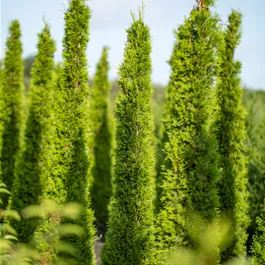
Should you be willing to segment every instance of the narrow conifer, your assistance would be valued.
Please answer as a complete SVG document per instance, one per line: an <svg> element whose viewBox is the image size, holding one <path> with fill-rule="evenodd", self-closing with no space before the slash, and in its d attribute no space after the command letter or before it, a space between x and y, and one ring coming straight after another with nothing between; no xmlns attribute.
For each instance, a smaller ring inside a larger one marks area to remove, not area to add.
<svg viewBox="0 0 265 265"><path fill-rule="evenodd" d="M29 99L29 114L26 126L23 149L16 168L12 194L9 206L12 210L20 211L27 206L33 204L37 204L45 181L43 176L46 169L51 148L53 124L51 119L53 110L52 109L53 89L52 85L54 61L53 60L55 49L55 44L51 37L49 26L46 24L43 30L38 36L38 43L37 47L38 51L35 59L31 73L32 74L31 87ZM17 230L20 242L27 242L34 231L34 225L28 221L22 221L13 225Z"/></svg>
<svg viewBox="0 0 265 265"><path fill-rule="evenodd" d="M3 102L4 104L3 97L3 89L2 91L3 83L3 62L4 61L0 60L0 154L1 156L2 140L3 126L4 122L3 117L4 119L4 115ZM1 159L0 161L0 181L1 179Z"/></svg>
<svg viewBox="0 0 265 265"><path fill-rule="evenodd" d="M242 14L233 10L229 17L229 24L224 34L224 47L220 49L220 73L217 88L217 100L219 109L216 126L217 130L217 136L221 157L221 164L223 171L219 186L220 204L221 213L225 214L230 218L233 223L234 243L222 254L225 261L233 256L246 256L246 251L247 229L249 224L248 209L247 178L246 162L244 142L246 136L245 121L245 111L242 102L242 90L240 86L240 79L239 75L241 70L241 63L234 59L235 50L240 41L241 35Z"/></svg>
<svg viewBox="0 0 265 265"><path fill-rule="evenodd" d="M119 69L119 79L118 83L121 89L117 99L116 118L117 118L116 137L115 166L113 184L113 196L111 204L110 218L108 230L106 238L106 242L102 251L102 265L111 265L126 264L130 265L153 264L153 212L154 186L154 147L152 135L153 127L153 122L151 112L151 98L152 94L151 77L151 60L150 55L151 51L150 34L149 29L145 24L143 20L143 15L140 11L139 19L133 17L133 21L130 27L127 31L127 41L124 54L124 59Z"/></svg>
<svg viewBox="0 0 265 265"><path fill-rule="evenodd" d="M219 204L218 195L218 181L220 173L216 138L210 130L212 122L212 93L217 66L216 54L215 50L218 45L220 38L219 34L218 17L210 12L209 8L214 1L200 1L198 6L196 6L175 33L176 41L170 61L171 71L170 81L166 91L166 99L164 115L164 128L165 132L164 143L164 158L160 203L160 211L157 217L157 230L156 238L159 255L171 248L187 245L191 245L195 242L188 236L189 225L188 218L190 212L196 212L203 218L210 221L217 217Z"/></svg>
<svg viewBox="0 0 265 265"><path fill-rule="evenodd" d="M91 190L91 206L95 213L96 223L98 231L98 234L103 234L103 238L106 231L106 225L108 218L108 208L109 202L112 192L112 185L111 181L112 171L112 158L113 136L112 127L113 125L110 112L110 102L109 98L110 84L108 80L109 63L108 62L108 48L104 46L100 60L97 66L92 92L92 111L91 116L92 118L94 159L94 163L92 171L93 175L93 182Z"/></svg>
<svg viewBox="0 0 265 265"><path fill-rule="evenodd" d="M2 111L1 115L3 119L2 145L1 149L0 160L1 167L0 177L7 186L7 189L11 191L14 177L14 172L16 161L21 145L21 136L23 120L23 98L24 94L23 79L23 70L22 49L20 23L16 20L15 20L11 22L9 29L9 36L6 43L6 51L4 61L3 83L2 88ZM7 203L7 200L4 201L4 207Z"/></svg>
<svg viewBox="0 0 265 265"><path fill-rule="evenodd" d="M80 238L70 237L77 250L74 256L78 264L83 265L89 265L94 263L93 244L94 231L93 226L93 215L90 209L90 197L88 184L90 175L91 146L91 134L89 126L89 100L88 77L86 53L86 49L89 39L89 28L90 10L85 0L70 0L68 9L65 14L65 33L63 43L63 63L59 79L59 85L56 92L55 107L55 126L54 149L50 165L49 171L47 175L45 188L43 192L43 199L51 199L61 204L73 202L81 204L85 210L78 224L83 226L85 231L84 235ZM45 245L41 240L38 244L39 251L45 254L50 261L54 261L58 258L52 245ZM51 228L52 220L44 220L36 232L37 235L44 231L48 232Z"/></svg>

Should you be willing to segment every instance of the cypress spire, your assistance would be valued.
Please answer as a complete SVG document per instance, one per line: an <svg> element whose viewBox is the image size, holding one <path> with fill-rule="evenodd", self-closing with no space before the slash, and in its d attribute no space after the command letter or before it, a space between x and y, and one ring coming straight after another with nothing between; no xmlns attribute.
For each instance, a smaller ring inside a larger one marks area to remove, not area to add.
<svg viewBox="0 0 265 265"><path fill-rule="evenodd" d="M46 23L44 28L38 36L38 43L37 47L38 51L33 64L31 86L29 100L29 114L26 126L23 149L15 171L15 177L11 199L9 205L10 209L20 211L24 208L29 205L38 203L45 180L44 173L47 167L51 148L53 125L51 120L52 116L53 82L52 83L53 75L55 44L51 37L49 26ZM34 225L29 221L21 221L23 222L13 224L17 231L21 242L27 242L34 231Z"/></svg>
<svg viewBox="0 0 265 265"><path fill-rule="evenodd" d="M189 224L188 220L189 214L195 212L208 221L214 220L218 215L219 200L218 195L218 181L220 173L216 139L210 129L212 122L212 93L217 66L216 54L215 50L218 45L220 38L219 34L218 17L209 11L209 6L205 1L192 10L189 17L185 18L184 24L179 27L175 33L176 41L170 61L171 71L170 81L166 91L166 100L164 114L164 154L163 174L161 182L160 212L158 214L156 236L158 250L163 258L164 251L181 246L195 244L189 236Z"/></svg>
<svg viewBox="0 0 265 265"><path fill-rule="evenodd" d="M241 70L241 63L234 59L235 50L240 41L241 35L242 14L233 10L228 19L229 23L224 34L224 46L220 51L220 71L216 94L219 109L216 126L217 130L217 135L221 157L221 164L223 171L219 186L220 204L221 213L228 215L233 223L234 241L231 247L227 249L223 255L225 261L233 256L246 256L247 228L249 224L248 209L247 176L245 151L244 142L246 136L245 121L245 111L242 102L242 90L240 86L240 79L239 75Z"/></svg>
<svg viewBox="0 0 265 265"><path fill-rule="evenodd" d="M92 208L95 212L96 223L99 235L103 233L103 238L106 231L106 224L108 220L108 208L109 202L112 192L112 185L111 181L112 171L112 160L113 136L113 131L112 133L113 125L112 118L110 112L110 102L109 97L110 87L110 83L108 79L109 64L108 59L108 48L104 46L100 60L97 65L92 92L92 118L94 159L94 163L92 171L93 175L93 182L91 190L91 197L92 199L91 204Z"/></svg>
<svg viewBox="0 0 265 265"><path fill-rule="evenodd" d="M23 79L22 42L21 44L21 31L19 22L15 20L11 22L9 29L9 36L6 42L6 51L4 61L3 83L2 88L2 104L3 104L1 116L3 120L2 135L2 145L0 149L1 152L0 157L1 170L0 177L7 187L7 189L11 191L14 178L14 171L17 158L21 145L21 136L23 120L23 98L24 94ZM4 202L4 208L7 203L7 198Z"/></svg>
<svg viewBox="0 0 265 265"><path fill-rule="evenodd" d="M116 116L117 121L116 136L115 166L113 184L113 197L111 206L109 226L106 238L106 242L102 251L102 265L116 265L120 264L127 265L153 264L153 212L154 186L154 150L152 134L153 130L153 119L151 113L151 98L152 94L151 77L151 60L150 55L151 51L150 34L149 29L143 21L143 14L140 12L138 20L133 16L133 21L127 32L127 41L124 54L124 59L119 69L119 79L118 83L121 89L117 99Z"/></svg>
<svg viewBox="0 0 265 265"><path fill-rule="evenodd" d="M89 265L94 263L93 244L94 231L93 226L93 216L90 206L89 181L91 168L91 142L89 102L88 75L88 66L86 56L86 50L89 39L89 30L90 10L85 0L70 0L68 9L65 14L65 33L63 41L63 63L59 78L59 85L56 92L55 101L55 125L54 148L44 191L43 192L43 199L51 199L58 203L62 204L74 202L80 204L84 209L81 219L75 223L81 225L85 230L83 236L79 238L72 236L68 238L64 238L61 240L71 241L75 246L77 250L73 255L77 263L81 265ZM42 243L40 235L40 241L38 244L39 251L45 254L48 260L52 262L58 258L54 245L49 245ZM36 232L37 236L41 234L45 231L49 232L52 227L52 220L45 219Z"/></svg>

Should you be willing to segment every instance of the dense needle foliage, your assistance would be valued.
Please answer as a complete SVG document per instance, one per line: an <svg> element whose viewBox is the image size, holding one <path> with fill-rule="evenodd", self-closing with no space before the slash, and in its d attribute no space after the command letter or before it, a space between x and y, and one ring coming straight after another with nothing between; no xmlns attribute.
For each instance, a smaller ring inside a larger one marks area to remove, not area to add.
<svg viewBox="0 0 265 265"><path fill-rule="evenodd" d="M14 178L14 172L16 161L21 145L20 139L21 137L23 125L23 82L23 72L22 49L20 23L16 20L15 20L11 22L9 29L9 36L6 42L6 49L4 61L3 81L1 97L2 97L1 117L2 121L2 129L1 138L2 136L0 151L1 151L0 158L1 169L0 170L0 177L7 186L7 190L11 190ZM4 207L7 203L7 199L4 199Z"/></svg>
<svg viewBox="0 0 265 265"><path fill-rule="evenodd" d="M52 140L52 110L53 88L53 71L54 63L53 58L55 50L55 44L51 37L50 29L47 23L38 37L37 53L31 73L32 75L29 102L29 112L25 132L23 149L16 168L11 200L9 206L12 210L20 211L27 206L33 204L37 203L45 181L45 172L47 168L50 157L50 153ZM19 240L23 242L28 241L30 236L32 236L34 229L32 222L28 221L23 221L13 225L19 234Z"/></svg>
<svg viewBox="0 0 265 265"><path fill-rule="evenodd" d="M256 265L258 265L265 264L265 253L264 249L265 245L265 212L263 208L263 211L259 217L257 219L257 230L255 235L254 238L252 246L253 264ZM265 199L264 202L263 207L265 207Z"/></svg>
<svg viewBox="0 0 265 265"><path fill-rule="evenodd" d="M151 36L149 27L145 24L141 10L137 19L133 14L133 21L128 29L123 61L118 70L119 80L111 85L109 81L109 50L106 45L96 66L94 81L89 79L86 49L90 38L90 21L91 13L86 0L69 0L65 14L62 63L54 64L55 43L51 37L50 28L47 24L38 36L37 54L28 56L22 60L21 32L19 22L15 20L10 25L5 57L0 63L0 265L24 264L53 265L66 264L93 265L97 262L103 265L209 265L228 264L232 265L265 264L264 248L265 242L264 198L265 194L265 91L242 90L240 82L241 63L235 60L235 51L241 40L242 13L232 10L226 25L214 11L215 0L197 0L189 15L174 33L175 42L169 63L171 70L168 87L155 86L154 95L151 78ZM113 109L117 118L111 117ZM89 83L92 87L90 99Z"/></svg>
<svg viewBox="0 0 265 265"><path fill-rule="evenodd" d="M217 217L219 204L217 186L220 173L216 138L210 130L212 122L212 92L214 84L214 78L217 68L216 54L215 50L218 45L220 38L219 34L218 17L209 11L208 1L204 1L203 5L199 5L193 9L188 17L175 33L176 41L170 61L172 71L169 84L166 91L166 98L164 116L164 128L166 136L164 138L164 160L160 202L160 210L157 220L157 233L156 238L159 252L179 246L194 244L188 235L189 225L188 218L190 212L197 212L205 219L210 221Z"/></svg>
<svg viewBox="0 0 265 265"><path fill-rule="evenodd" d="M117 117L115 164L113 184L113 197L111 206L109 226L102 255L102 265L110 265L126 264L131 265L153 264L153 210L154 188L154 147L152 141L153 122L151 112L151 98L152 94L151 77L151 60L150 55L151 51L150 34L149 29L145 24L143 20L143 15L140 11L139 19L133 17L133 21L127 32L127 41L124 54L124 59L119 69L119 79L118 83L121 89L116 102L116 119Z"/></svg>
<svg viewBox="0 0 265 265"><path fill-rule="evenodd" d="M111 181L112 171L112 158L113 136L113 123L110 111L110 98L109 100L110 84L108 77L109 66L108 59L108 48L104 46L100 60L97 65L92 92L92 111L91 115L92 121L93 139L94 163L92 171L93 175L93 183L91 189L91 204L92 208L95 212L95 216L98 234L105 234L106 230L106 225L108 218L108 207L112 191L112 185Z"/></svg>
<svg viewBox="0 0 265 265"><path fill-rule="evenodd" d="M242 90L240 86L240 75L241 66L240 62L234 60L234 56L235 50L240 41L241 35L240 29L242 20L242 14L233 10L229 17L229 24L225 32L224 39L225 46L220 51L221 68L217 88L217 100L219 108L217 124L216 125L217 135L221 157L221 163L223 171L219 186L220 204L220 211L230 217L233 222L233 230L235 234L235 239L233 244L224 254L224 259L231 258L231 256L244 256L246 253L246 245L247 235L246 231L249 223L248 210L247 182L246 159L244 155L244 142L246 134L245 125L245 111L242 102Z"/></svg>
<svg viewBox="0 0 265 265"><path fill-rule="evenodd" d="M88 265L94 263L93 247L92 243L94 231L92 227L93 221L93 217L90 207L90 199L88 183L90 175L91 139L91 135L89 125L89 91L87 82L88 76L86 54L86 49L89 39L89 28L90 10L84 0L70 0L68 9L65 14L65 34L63 42L63 64L59 79L59 85L56 91L55 98L55 128L54 147L51 164L47 176L45 188L43 194L43 199L52 199L59 203L77 202L83 206L85 210L82 216L81 221L76 223L84 227L85 231L84 235L80 238L72 237L63 239L72 241L77 249L75 256L77 263L81 265ZM39 241L39 250L47 253L48 258L56 259L56 253L50 254L53 250L52 247ZM38 229L37 234L52 229L52 220L46 219Z"/></svg>
<svg viewBox="0 0 265 265"><path fill-rule="evenodd" d="M249 215L251 219L251 223L248 230L249 235L247 245L249 250L251 245L253 237L256 227L256 220L260 213L262 209L263 202L265 195L265 144L264 146L265 138L265 114L264 110L265 106L265 92L261 90L259 91L250 90L245 88L244 93L244 105L247 111L247 115L246 124L247 133L246 144L248 153L248 179L249 201Z"/></svg>

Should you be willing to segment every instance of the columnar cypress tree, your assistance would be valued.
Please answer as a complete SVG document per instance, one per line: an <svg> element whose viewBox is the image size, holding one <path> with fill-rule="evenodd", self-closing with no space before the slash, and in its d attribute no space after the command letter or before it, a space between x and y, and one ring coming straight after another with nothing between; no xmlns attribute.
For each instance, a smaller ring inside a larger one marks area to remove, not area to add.
<svg viewBox="0 0 265 265"><path fill-rule="evenodd" d="M43 194L43 199L53 199L58 203L75 202L79 203L86 209L79 224L83 226L85 230L84 236L78 239L72 238L78 251L75 256L78 264L83 265L93 264L93 238L94 234L93 223L93 217L90 207L90 197L88 189L89 173L90 169L91 147L87 145L91 143L91 135L89 125L89 91L87 82L88 78L86 52L86 47L89 40L89 27L90 11L84 0L71 0L68 8L65 14L65 34L63 42L63 55L64 61L60 76L59 86L56 93L55 108L56 121L55 126L54 149L50 169L48 173L45 188ZM54 250L52 246L48 246L40 241L38 245L39 251L46 253L48 259L53 260L57 258L55 253L51 254ZM44 220L36 233L37 235L44 231L48 232L51 227L52 221Z"/></svg>
<svg viewBox="0 0 265 265"><path fill-rule="evenodd" d="M242 256L246 255L247 228L249 224L248 209L247 182L246 159L244 155L245 148L243 142L246 136L245 123L245 111L242 102L242 90L240 86L240 77L239 77L241 66L240 62L234 60L234 56L235 50L240 41L241 35L240 29L242 21L242 14L233 10L229 17L229 24L225 32L224 37L225 45L220 51L221 66L219 79L217 87L217 99L219 107L219 111L216 126L218 130L217 135L221 157L221 163L223 170L223 175L220 181L219 187L220 203L220 208L221 212L229 216L233 223L233 228L235 239L233 245L224 254L224 259L232 258L230 256Z"/></svg>
<svg viewBox="0 0 265 265"><path fill-rule="evenodd" d="M120 264L127 265L153 264L152 260L153 252L153 210L154 188L154 149L152 136L153 124L151 113L151 98L152 90L150 74L151 74L151 59L150 57L151 49L149 28L144 23L141 11L137 20L134 16L133 22L127 32L127 41L124 54L124 60L119 69L119 84L121 91L116 101L117 105L116 112L117 123L116 134L115 169L113 183L113 198L111 204L109 227L106 238L106 242L102 251L102 265L116 265Z"/></svg>
<svg viewBox="0 0 265 265"><path fill-rule="evenodd" d="M175 247L193 243L188 235L189 223L186 218L190 212L196 212L209 221L217 217L219 204L218 195L218 181L220 173L216 138L210 130L212 122L211 112L213 108L212 103L212 93L217 66L216 54L215 50L220 40L218 17L210 12L209 8L215 1L201 1L198 6L193 9L188 17L175 33L176 41L170 61L172 71L166 93L166 99L164 115L165 141L164 149L165 157L163 168L163 177L161 189L160 211L157 217L157 233L156 238L159 251L163 251Z"/></svg>
<svg viewBox="0 0 265 265"><path fill-rule="evenodd" d="M2 101L3 105L2 110L3 123L2 144L0 157L1 169L0 176L3 182L7 185L7 189L11 191L14 177L14 171L16 160L20 147L20 142L23 120L23 86L23 72L22 49L20 23L16 20L10 23L9 32L9 36L6 43L6 51L4 61L4 67L2 93L3 98ZM7 201L3 204L6 205Z"/></svg>
<svg viewBox="0 0 265 265"><path fill-rule="evenodd" d="M252 253L252 260L254 265L258 265L265 264L265 253L264 249L265 243L265 212L263 209L263 211L259 217L257 219L257 228L256 233L254 237L251 251ZM265 207L265 201L264 199L264 203L263 207Z"/></svg>
<svg viewBox="0 0 265 265"><path fill-rule="evenodd" d="M47 166L51 147L53 126L51 121L52 115L52 101L53 97L52 76L54 64L53 60L55 49L55 44L51 37L49 26L46 24L43 30L38 36L39 41L37 46L38 50L33 67L31 72L32 76L32 82L29 99L29 114L26 126L23 150L15 171L15 177L12 194L10 202L10 208L19 211L25 207L32 204L36 204L41 193L42 187L45 180L43 176ZM18 233L20 241L24 242L28 241L34 230L34 226L29 221L24 221L14 225Z"/></svg>
<svg viewBox="0 0 265 265"><path fill-rule="evenodd" d="M110 102L109 97L110 83L108 79L109 64L107 59L108 55L108 48L104 46L99 63L97 65L97 70L94 79L94 83L92 91L92 120L94 151L94 163L92 171L94 180L91 188L92 208L95 212L96 222L99 234L103 233L104 236L106 230L106 223L108 219L108 208L109 202L112 192L111 176L112 168L112 153L113 141L112 122L110 112Z"/></svg>
<svg viewBox="0 0 265 265"><path fill-rule="evenodd" d="M4 121L3 120L4 116L3 101L3 93L2 89L3 85L3 62L4 61L0 60L0 154L1 156L2 141L3 125ZM0 180L1 178L1 159L0 161Z"/></svg>

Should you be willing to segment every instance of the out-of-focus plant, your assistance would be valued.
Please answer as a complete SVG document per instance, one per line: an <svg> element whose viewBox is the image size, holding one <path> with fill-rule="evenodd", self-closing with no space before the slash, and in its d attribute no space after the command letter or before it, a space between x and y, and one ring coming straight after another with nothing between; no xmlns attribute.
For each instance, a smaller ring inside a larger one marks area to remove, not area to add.
<svg viewBox="0 0 265 265"><path fill-rule="evenodd" d="M21 217L15 210L10 210L2 209L2 195L11 195L4 183L0 182L0 265L69 265L74 264L72 257L77 253L77 249L70 243L66 242L67 236L82 236L84 231L82 227L71 223L70 222L79 218L82 209L80 205L73 203L65 205L60 205L52 201L45 200L39 205L35 205L29 206L22 211L22 217L27 219L36 217L41 218L44 220L49 220L50 227L51 229L44 231L38 229L34 236L34 239L31 245L27 244L21 244L18 240L18 235L15 229L9 224L8 220L21 221ZM45 251L40 252L34 243L41 240L42 247L45 246ZM54 259L50 254L55 252L60 258Z"/></svg>
<svg viewBox="0 0 265 265"><path fill-rule="evenodd" d="M36 243L36 247L41 256L40 264L47 264L65 265L74 263L74 257L78 254L78 249L73 246L74 245L67 241L67 236L75 236L79 237L83 235L84 231L82 227L75 224L71 224L71 221L76 220L80 217L82 209L80 205L75 203L71 203L64 205L57 204L56 202L49 200L45 200L40 206L36 205L30 206L23 210L22 213L25 218L33 218L40 217L42 221L46 223L44 230L42 224L38 230L38 227L35 233L34 240L37 244Z"/></svg>
<svg viewBox="0 0 265 265"><path fill-rule="evenodd" d="M8 223L4 220L15 220L19 222L21 219L20 215L16 211L3 209L3 202L2 198L6 195L10 195L10 193L7 189L6 185L2 182L0 182L0 265L27 265L34 264L33 261L37 256L37 252L33 249L26 245L18 243L17 235L18 237L16 230Z"/></svg>
<svg viewBox="0 0 265 265"><path fill-rule="evenodd" d="M223 217L216 219L210 223L204 220L198 215L191 215L189 219L189 234L195 245L191 248L178 248L169 252L167 264L170 265L215 265L220 264L219 253L229 247L233 241L233 237L231 231L232 227L232 223L227 218ZM245 258L238 258L225 263L225 265L245 265L249 264Z"/></svg>

